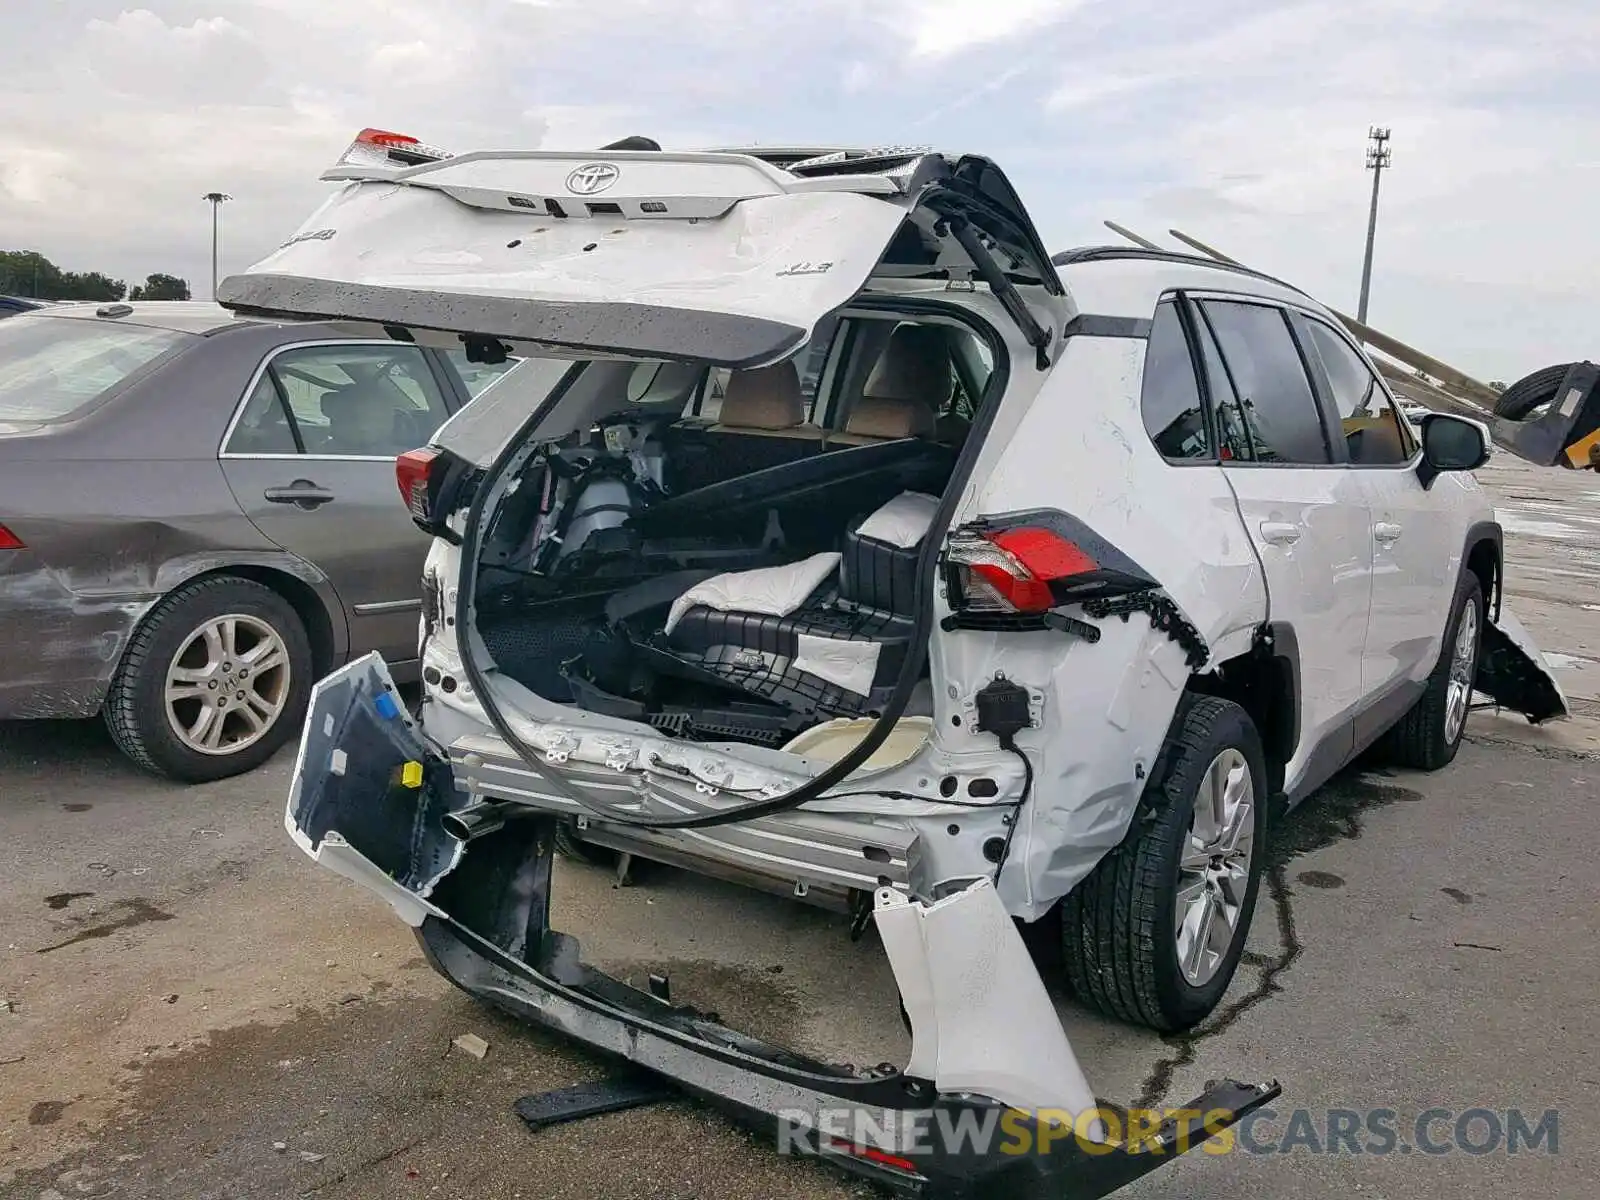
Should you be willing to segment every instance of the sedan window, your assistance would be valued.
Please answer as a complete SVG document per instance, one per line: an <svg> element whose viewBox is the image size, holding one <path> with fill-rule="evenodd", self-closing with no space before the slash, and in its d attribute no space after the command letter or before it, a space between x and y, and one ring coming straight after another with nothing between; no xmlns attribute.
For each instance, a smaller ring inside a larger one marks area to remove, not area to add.
<svg viewBox="0 0 1600 1200"><path fill-rule="evenodd" d="M159 328L117 324L110 321L28 314L0 322L0 421L49 423L68 419L89 406L147 363L181 345L190 335Z"/></svg>
<svg viewBox="0 0 1600 1200"><path fill-rule="evenodd" d="M427 443L449 415L441 392L422 352L411 346L334 344L289 349L274 356L259 378L241 411L226 452L232 454L304 454L337 457L390 458Z"/></svg>

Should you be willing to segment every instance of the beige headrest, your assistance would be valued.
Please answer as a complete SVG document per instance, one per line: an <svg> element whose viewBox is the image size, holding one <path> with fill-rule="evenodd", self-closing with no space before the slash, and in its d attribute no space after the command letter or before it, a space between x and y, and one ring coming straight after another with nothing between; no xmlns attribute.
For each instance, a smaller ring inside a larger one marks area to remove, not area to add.
<svg viewBox="0 0 1600 1200"><path fill-rule="evenodd" d="M916 402L936 413L950 397L952 386L949 349L943 332L939 327L904 324L895 329L863 389L863 396L870 399Z"/></svg>
<svg viewBox="0 0 1600 1200"><path fill-rule="evenodd" d="M880 438L933 437L937 425L934 411L925 405L912 401L863 398L855 406L846 428L847 433Z"/></svg>
<svg viewBox="0 0 1600 1200"><path fill-rule="evenodd" d="M791 360L767 367L732 372L726 386L718 420L724 426L772 430L790 428L801 424L805 418L805 407L797 369Z"/></svg>

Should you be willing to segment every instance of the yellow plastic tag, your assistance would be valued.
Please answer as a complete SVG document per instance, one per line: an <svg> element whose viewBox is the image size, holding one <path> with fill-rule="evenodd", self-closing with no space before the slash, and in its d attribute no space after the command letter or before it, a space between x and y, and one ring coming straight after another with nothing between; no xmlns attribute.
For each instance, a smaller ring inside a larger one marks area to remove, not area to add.
<svg viewBox="0 0 1600 1200"><path fill-rule="evenodd" d="M415 761L407 761L401 769L401 782L403 786L413 789L420 788L424 780L424 769L422 763Z"/></svg>

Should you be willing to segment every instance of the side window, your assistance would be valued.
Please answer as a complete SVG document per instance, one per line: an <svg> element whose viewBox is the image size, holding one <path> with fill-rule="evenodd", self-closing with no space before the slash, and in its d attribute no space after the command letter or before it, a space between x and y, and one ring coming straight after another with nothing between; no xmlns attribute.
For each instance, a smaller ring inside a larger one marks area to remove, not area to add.
<svg viewBox="0 0 1600 1200"><path fill-rule="evenodd" d="M264 370L259 377L235 425L226 447L226 452L232 454L264 455L295 454L300 452L295 431L290 422L287 408L281 402L270 372Z"/></svg>
<svg viewBox="0 0 1600 1200"><path fill-rule="evenodd" d="M1375 375L1357 352L1338 333L1319 321L1307 317L1305 324L1310 332L1310 339L1321 361L1337 406L1352 465L1392 466L1406 464L1411 456L1411 447L1397 414Z"/></svg>
<svg viewBox="0 0 1600 1200"><path fill-rule="evenodd" d="M1331 461L1315 397L1283 310L1269 305L1223 301L1206 301L1201 304L1214 332L1238 402L1238 409L1256 461L1287 464L1326 464Z"/></svg>
<svg viewBox="0 0 1600 1200"><path fill-rule="evenodd" d="M1201 361L1216 414L1217 434L1220 442L1219 457L1222 461L1254 461L1255 453L1246 430L1244 414L1208 322L1204 318L1198 322L1198 335L1201 345Z"/></svg>
<svg viewBox="0 0 1600 1200"><path fill-rule="evenodd" d="M1140 406L1148 435L1160 453L1170 461L1214 459L1193 362L1176 305L1170 301L1158 304L1148 341Z"/></svg>
<svg viewBox="0 0 1600 1200"><path fill-rule="evenodd" d="M521 358L510 358L499 364L470 363L464 350L451 349L445 352L451 364L463 382L470 398L474 398L521 362Z"/></svg>
<svg viewBox="0 0 1600 1200"><path fill-rule="evenodd" d="M299 453L330 456L390 458L428 442L450 414L422 351L410 346L329 344L285 350L271 359L246 404L226 450L230 453Z"/></svg>

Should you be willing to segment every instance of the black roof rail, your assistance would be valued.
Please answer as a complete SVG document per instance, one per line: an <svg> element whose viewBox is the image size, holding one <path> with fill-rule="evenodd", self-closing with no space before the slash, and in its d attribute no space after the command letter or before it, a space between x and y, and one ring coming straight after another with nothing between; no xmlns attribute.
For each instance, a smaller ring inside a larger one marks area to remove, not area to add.
<svg viewBox="0 0 1600 1200"><path fill-rule="evenodd" d="M1309 299L1315 299L1302 289L1272 275L1238 264L1182 252L1131 246L1090 246L1071 249L1052 256L1051 261L1054 266L1068 266L1088 262L1126 260L1145 260L1211 268L1249 276L1277 285Z"/></svg>

